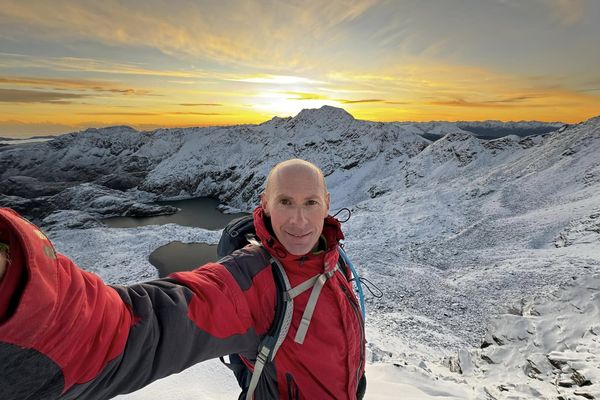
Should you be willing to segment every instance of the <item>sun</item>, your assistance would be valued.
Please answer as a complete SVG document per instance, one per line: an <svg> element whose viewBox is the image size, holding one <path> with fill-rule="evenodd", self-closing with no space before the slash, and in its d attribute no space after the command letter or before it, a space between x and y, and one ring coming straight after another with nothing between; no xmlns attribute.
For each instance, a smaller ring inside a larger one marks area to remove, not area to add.
<svg viewBox="0 0 600 400"><path fill-rule="evenodd" d="M302 89L297 87L291 87L286 90L268 90L260 92L253 99L253 108L258 111L281 117L286 116L292 116L298 114L302 109L319 108L325 105L340 107L341 105L338 101L320 96L316 95L312 97L304 95Z"/></svg>

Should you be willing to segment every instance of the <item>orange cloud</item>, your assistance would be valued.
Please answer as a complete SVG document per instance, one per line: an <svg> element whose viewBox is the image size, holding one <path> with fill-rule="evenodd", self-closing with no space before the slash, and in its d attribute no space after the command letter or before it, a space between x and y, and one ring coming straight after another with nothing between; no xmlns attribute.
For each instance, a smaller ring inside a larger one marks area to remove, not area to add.
<svg viewBox="0 0 600 400"><path fill-rule="evenodd" d="M67 90L106 92L128 95L135 95L144 96L155 95L151 91L143 89L125 88L111 82L95 80L74 79L66 78L20 77L5 77L0 79L0 84L12 86L43 87L49 89L58 90L69 89Z"/></svg>
<svg viewBox="0 0 600 400"><path fill-rule="evenodd" d="M87 115L108 116L154 116L161 115L160 113L146 112L104 112L100 111L98 112L79 112L76 114L81 115Z"/></svg>
<svg viewBox="0 0 600 400"><path fill-rule="evenodd" d="M363 99L359 100L337 100L344 104L350 104L369 103L376 103L383 102L386 100L378 99Z"/></svg>
<svg viewBox="0 0 600 400"><path fill-rule="evenodd" d="M208 116L226 115L228 114L218 113L213 113L205 112L207 113L199 112L170 112L166 114L177 115L189 115Z"/></svg>
<svg viewBox="0 0 600 400"><path fill-rule="evenodd" d="M289 100L301 100L299 101L308 100L328 100L329 98L328 96L315 93L296 92L292 91L287 91L289 92L283 92L284 94L292 96L293 97L288 97Z"/></svg>
<svg viewBox="0 0 600 400"><path fill-rule="evenodd" d="M185 106L223 106L223 104L215 103L182 103L178 105Z"/></svg>
<svg viewBox="0 0 600 400"><path fill-rule="evenodd" d="M69 104L68 99L79 99L87 96L82 94L62 93L42 91L11 89L0 89L0 102L9 103L40 103L63 104Z"/></svg>

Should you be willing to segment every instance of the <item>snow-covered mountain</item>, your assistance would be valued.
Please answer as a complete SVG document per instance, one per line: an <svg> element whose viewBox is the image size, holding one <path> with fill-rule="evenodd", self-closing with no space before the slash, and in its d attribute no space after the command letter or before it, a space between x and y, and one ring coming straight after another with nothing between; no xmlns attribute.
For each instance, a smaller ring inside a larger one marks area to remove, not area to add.
<svg viewBox="0 0 600 400"><path fill-rule="evenodd" d="M456 123L441 122L412 124L382 123L356 120L343 109L325 106L319 109L304 110L292 118L276 118L259 125L177 129L161 129L150 132L139 132L125 126L87 130L60 136L47 142L20 146L8 146L0 149L0 193L21 198L0 199L0 204L19 204L22 211L37 209L35 199L44 196L48 212L62 208L51 197L67 187L89 182L117 190L139 189L162 198L181 196L213 196L232 206L243 209L251 208L270 168L277 162L292 157L303 157L320 165L327 177L332 191L337 194L334 205L350 205L373 195L372 178L386 177L407 160L417 155L431 143L421 136L426 133L458 135L475 146L483 146L471 134L458 128ZM44 217L43 212L32 212L31 218ZM446 141L457 141L457 137L449 136ZM540 123L531 123L535 126L548 126ZM432 149L443 147L435 144Z"/></svg>
<svg viewBox="0 0 600 400"><path fill-rule="evenodd" d="M362 186L365 180L358 180L350 170L365 170L374 175L383 175L389 167L417 154L428 145L428 141L395 125L356 120L344 110L329 107L316 110L305 110L293 118L276 118L263 124L226 127L167 129L141 133L127 127L95 129L64 135L47 142L26 146L10 146L0 150L0 189L2 194L30 198L45 194L51 196L58 192L57 181L70 186L90 181L113 189L124 190L134 188L162 197L187 196L213 196L234 207L250 209L256 201L258 193L271 167L278 162L293 157L303 157L320 165L326 175L333 180L347 182L343 189L348 195L336 199L343 204L351 202L346 198L355 192L366 196ZM25 183L21 176L27 176L31 187L15 187L15 179ZM51 205L55 198L47 198ZM36 196L27 195L35 192Z"/></svg>
<svg viewBox="0 0 600 400"><path fill-rule="evenodd" d="M145 202L170 197L212 196L233 207L250 210L256 203L267 173L276 162L296 156L316 163L324 170L334 208L349 207L354 215L344 226L348 250L363 275L384 291L384 298L368 298L367 326L371 361L385 362L416 382L445 382L444 393L459 393L446 398L501 399L600 397L600 375L594 350L598 344L598 276L600 267L600 116L576 125L485 121L480 123L382 123L357 120L343 110L327 106L317 110L305 110L293 118L276 118L259 125L159 130L141 133L124 126L67 134L44 143L0 147L0 204L24 211L48 228L59 249L110 281L122 284L157 275L146 258L154 249L172 240L216 242L218 234L176 226L112 229L101 226L101 216L169 213ZM552 321L579 321L576 329L553 332ZM503 130L503 138L480 139L476 129ZM108 238L116 238L109 255L103 249ZM544 134L523 137L519 132L538 130ZM433 142L422 137L428 133L442 136ZM83 236L75 227L87 227Z"/></svg>
<svg viewBox="0 0 600 400"><path fill-rule="evenodd" d="M566 125L560 122L520 121L514 121L504 122L493 120L485 121L467 121L447 122L443 121L425 122L403 122L398 124L404 127L408 127L424 137L432 140L436 140L449 133L456 133L463 132L471 134L482 139L493 139L511 135L522 137L545 134L560 129Z"/></svg>

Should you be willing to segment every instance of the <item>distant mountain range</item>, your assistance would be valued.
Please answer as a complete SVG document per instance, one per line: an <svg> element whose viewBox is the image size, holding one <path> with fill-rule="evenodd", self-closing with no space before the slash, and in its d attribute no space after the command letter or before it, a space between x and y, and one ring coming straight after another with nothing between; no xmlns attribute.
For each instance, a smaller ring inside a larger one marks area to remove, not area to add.
<svg viewBox="0 0 600 400"><path fill-rule="evenodd" d="M533 121L505 122L489 120L490 121L470 121L448 122L429 122L423 123L413 122L399 123L404 126L413 126L423 131L419 134L428 139L432 140L436 140L442 137L449 132L454 130L458 132L462 131L473 135L481 139L493 139L511 135L522 137L545 134L564 127L566 124L559 122L545 122Z"/></svg>
<svg viewBox="0 0 600 400"><path fill-rule="evenodd" d="M16 141L14 142L26 141L36 139L51 139L56 137L56 135L44 135L42 136L35 136L27 138L4 137L0 136L0 141Z"/></svg>

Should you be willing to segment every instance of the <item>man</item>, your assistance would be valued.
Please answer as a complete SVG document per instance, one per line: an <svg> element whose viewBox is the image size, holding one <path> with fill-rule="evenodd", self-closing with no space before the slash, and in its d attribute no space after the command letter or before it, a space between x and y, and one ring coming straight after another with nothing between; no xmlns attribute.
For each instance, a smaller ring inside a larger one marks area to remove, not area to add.
<svg viewBox="0 0 600 400"><path fill-rule="evenodd" d="M56 253L47 238L34 226L9 209L0 209L0 241L8 246L0 259L0 399L106 399L138 389L157 379L180 371L200 361L233 353L240 354L249 369L253 369L260 340L269 329L274 318L276 295L271 264L264 252L256 246L249 246L215 263L209 263L193 271L172 274L168 278L129 286L106 286L94 275L79 269L67 257ZM309 305L310 289L294 298L294 313L288 334L272 363L267 363L254 392L254 399L357 399L364 395L364 331L356 300L346 277L335 269L338 256L337 243L343 238L338 221L328 215L329 198L322 172L310 162L294 159L278 164L270 173L260 203L253 215L257 236L264 248L283 265L292 288L319 274L328 275L315 304ZM314 306L307 325L305 311Z"/></svg>

